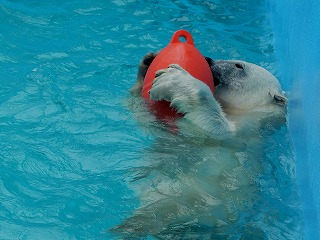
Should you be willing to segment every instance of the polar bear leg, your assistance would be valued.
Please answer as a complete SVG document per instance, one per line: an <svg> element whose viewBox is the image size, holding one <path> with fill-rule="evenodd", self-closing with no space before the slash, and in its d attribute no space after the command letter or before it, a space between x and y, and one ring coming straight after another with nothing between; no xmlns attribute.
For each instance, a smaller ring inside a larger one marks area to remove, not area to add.
<svg viewBox="0 0 320 240"><path fill-rule="evenodd" d="M184 118L208 132L216 134L230 132L234 130L233 124L227 120L219 104L213 96L209 88L206 84L190 75L187 71L177 64L172 64L167 69L159 70L156 74L156 78L153 83L152 89L150 91L151 100L165 100L170 102L171 106L175 107L177 111L185 114Z"/></svg>
<svg viewBox="0 0 320 240"><path fill-rule="evenodd" d="M135 84L130 90L130 92L134 95L140 95L142 90L145 76L149 67L154 59L157 55L156 53L151 52L147 54L146 54L140 62L138 70L137 80Z"/></svg>

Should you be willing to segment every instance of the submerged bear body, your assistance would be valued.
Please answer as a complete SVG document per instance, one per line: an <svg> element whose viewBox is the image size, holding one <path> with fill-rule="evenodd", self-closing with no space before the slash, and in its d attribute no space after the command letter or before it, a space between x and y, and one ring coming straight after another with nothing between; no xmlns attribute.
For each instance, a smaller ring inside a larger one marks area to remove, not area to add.
<svg viewBox="0 0 320 240"><path fill-rule="evenodd" d="M174 64L165 69L158 71L150 92L151 100L167 100L177 111L183 113L183 117L176 122L180 129L179 134L170 132L158 131L153 144L141 153L142 166L137 169L135 176L130 184L140 198L140 207L121 224L112 230L130 239L144 237L151 235L161 239L272 239L272 229L276 229L283 221L291 221L294 226L281 226L283 234L276 239L284 239L300 226L298 213L288 202L294 202L296 197L294 193L279 197L269 193L270 189L277 191L296 187L289 181L293 176L288 173L284 174L280 182L274 183L275 175L270 173L270 164L282 172L280 161L288 152L278 152L273 155L267 152L266 142L276 145L279 139L275 139L275 135L281 138L281 144L290 149L290 141L286 135L286 99L276 78L266 70L256 65L241 61L213 61L207 58L214 78L215 89L214 96L206 84L196 79L178 65ZM136 85L131 90L134 95L140 96L145 74L155 54L149 54L141 61ZM285 215L288 211L294 213L289 218ZM263 181L268 178L271 183ZM147 118L143 117L144 125ZM268 206L269 202L275 205Z"/></svg>

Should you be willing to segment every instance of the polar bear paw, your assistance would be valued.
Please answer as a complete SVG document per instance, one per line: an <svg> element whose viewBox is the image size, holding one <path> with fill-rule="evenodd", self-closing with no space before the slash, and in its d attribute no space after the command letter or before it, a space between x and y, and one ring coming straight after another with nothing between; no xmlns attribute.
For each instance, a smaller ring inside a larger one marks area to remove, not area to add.
<svg viewBox="0 0 320 240"><path fill-rule="evenodd" d="M191 121L196 125L208 132L215 133L229 132L233 129L232 124L226 119L219 103L218 103L207 85L201 81L195 78L180 66L176 64L172 64L166 69L160 70L156 73L156 77L150 91L150 96L152 100L164 100L169 101L171 106L175 108L178 112L185 113L184 118Z"/></svg>
<svg viewBox="0 0 320 240"><path fill-rule="evenodd" d="M156 72L156 77L154 81L153 82L152 88L150 91L150 95L151 99L156 100L165 100L171 102L176 94L178 89L176 89L181 87L176 85L182 80L183 80L184 76L182 75L188 74L183 68L176 64L171 64L167 69L163 69Z"/></svg>
<svg viewBox="0 0 320 240"><path fill-rule="evenodd" d="M157 71L155 80L153 82L152 88L150 91L150 96L152 100L165 100L170 102L172 106L176 108L180 112L186 113L192 111L196 107L200 106L205 102L207 102L207 97L212 95L210 89L202 82L195 78L179 65L177 64L171 64L168 68Z"/></svg>

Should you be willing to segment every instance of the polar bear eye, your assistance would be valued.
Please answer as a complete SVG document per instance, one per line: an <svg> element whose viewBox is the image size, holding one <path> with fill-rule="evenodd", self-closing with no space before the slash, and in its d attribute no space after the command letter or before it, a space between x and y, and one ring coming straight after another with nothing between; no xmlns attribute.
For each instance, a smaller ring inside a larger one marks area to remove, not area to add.
<svg viewBox="0 0 320 240"><path fill-rule="evenodd" d="M244 65L240 63L236 63L235 66L240 69L244 69Z"/></svg>

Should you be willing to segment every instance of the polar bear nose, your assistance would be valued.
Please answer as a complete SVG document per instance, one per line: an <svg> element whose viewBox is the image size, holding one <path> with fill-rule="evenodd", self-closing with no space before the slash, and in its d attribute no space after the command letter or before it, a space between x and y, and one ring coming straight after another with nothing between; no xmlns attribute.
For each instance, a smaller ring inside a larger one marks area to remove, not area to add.
<svg viewBox="0 0 320 240"><path fill-rule="evenodd" d="M218 77L214 77L214 86L216 87L217 86L221 83Z"/></svg>
<svg viewBox="0 0 320 240"><path fill-rule="evenodd" d="M219 78L220 78L219 76L221 75L220 71L217 71L216 67L213 66L218 62L220 62L215 60L214 60L208 57L205 57L206 60L210 67L213 77L214 82L214 86L216 86L220 84L221 82Z"/></svg>
<svg viewBox="0 0 320 240"><path fill-rule="evenodd" d="M210 67L214 64L214 60L208 57L205 57L205 59Z"/></svg>

